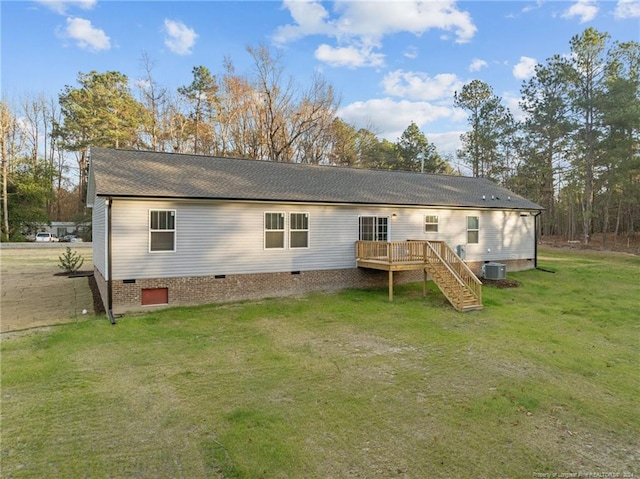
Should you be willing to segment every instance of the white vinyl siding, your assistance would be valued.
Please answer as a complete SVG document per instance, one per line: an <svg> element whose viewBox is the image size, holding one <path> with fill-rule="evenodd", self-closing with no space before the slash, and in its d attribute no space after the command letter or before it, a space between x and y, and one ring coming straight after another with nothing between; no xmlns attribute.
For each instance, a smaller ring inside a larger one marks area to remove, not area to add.
<svg viewBox="0 0 640 479"><path fill-rule="evenodd" d="M96 197L93 203L92 214L92 255L94 265L104 278L107 278L107 262L106 258L107 232L107 224L105 200L103 197Z"/></svg>
<svg viewBox="0 0 640 479"><path fill-rule="evenodd" d="M396 220L388 222L388 241L398 241L427 239L446 241L452 247L466 243L466 216L479 216L482 227L481 243L468 245L466 261L486 261L534 258L534 216L520 217L519 211L492 211L336 205L278 205L274 208L258 203L238 203L211 201L152 201L119 199L113 211L113 277L120 279L221 275L356 268L354 243L359 239L359 219L364 216L389 218L393 213L397 214ZM264 249L264 212L300 213L309 214L308 248ZM168 255L148 252L148 217L150 209L175 210L179 222L175 241L176 253ZM438 215L440 230L436 233L425 233L425 215Z"/></svg>

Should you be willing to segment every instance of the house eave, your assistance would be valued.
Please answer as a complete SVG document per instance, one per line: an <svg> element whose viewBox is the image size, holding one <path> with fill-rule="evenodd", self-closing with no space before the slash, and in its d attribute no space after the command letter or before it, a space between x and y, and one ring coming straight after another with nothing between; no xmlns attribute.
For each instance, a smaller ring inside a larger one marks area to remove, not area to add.
<svg viewBox="0 0 640 479"><path fill-rule="evenodd" d="M306 200L284 199L227 197L181 197L158 195L159 196L147 195L131 195L98 193L95 197L129 200L147 201L206 202L228 202L254 204L260 203L275 204L306 205L335 206L369 206L385 208L435 209L458 210L484 210L489 211L493 210L531 212L543 211L545 209L538 206L524 207L526 206L490 205L459 205L439 204L391 203L359 202L330 201L326 200Z"/></svg>

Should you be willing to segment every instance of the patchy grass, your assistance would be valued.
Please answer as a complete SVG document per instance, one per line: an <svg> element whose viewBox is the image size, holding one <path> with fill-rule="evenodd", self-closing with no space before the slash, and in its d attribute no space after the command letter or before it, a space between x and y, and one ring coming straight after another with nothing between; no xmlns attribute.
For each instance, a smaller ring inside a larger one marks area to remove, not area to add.
<svg viewBox="0 0 640 479"><path fill-rule="evenodd" d="M386 289L348 291L340 294L169 310L122 318L116 326L97 319L2 339L2 473L4 477L269 477L534 477L534 473L597 473L640 474L639 343L640 257L543 249L541 265L558 273L532 271L508 275L521 285L511 289L485 288L485 310L466 314L455 313L431 283L427 300L421 298L421 284L397 287L394 303L386 301Z"/></svg>

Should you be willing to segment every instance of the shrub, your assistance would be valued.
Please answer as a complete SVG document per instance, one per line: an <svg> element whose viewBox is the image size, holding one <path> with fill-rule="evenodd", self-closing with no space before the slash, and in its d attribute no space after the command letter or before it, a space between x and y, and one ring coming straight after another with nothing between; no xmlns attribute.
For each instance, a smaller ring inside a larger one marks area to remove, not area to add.
<svg viewBox="0 0 640 479"><path fill-rule="evenodd" d="M65 253L59 256L59 268L63 269L66 273L71 274L77 272L82 265L84 261L84 259L81 255L74 251L72 251L70 247L67 247Z"/></svg>

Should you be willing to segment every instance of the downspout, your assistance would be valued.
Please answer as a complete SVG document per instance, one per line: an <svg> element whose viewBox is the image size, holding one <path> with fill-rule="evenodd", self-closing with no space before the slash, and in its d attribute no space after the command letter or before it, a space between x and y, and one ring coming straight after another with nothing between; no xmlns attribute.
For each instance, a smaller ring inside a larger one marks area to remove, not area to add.
<svg viewBox="0 0 640 479"><path fill-rule="evenodd" d="M534 240L535 238L534 245L534 268L538 270L538 227L539 225L538 218L541 214L541 211L538 211L534 216Z"/></svg>
<svg viewBox="0 0 640 479"><path fill-rule="evenodd" d="M115 318L113 314L113 297L112 274L112 207L113 201L111 197L106 198L107 212L107 272L108 276L107 285L107 315L112 325L116 324Z"/></svg>
<svg viewBox="0 0 640 479"><path fill-rule="evenodd" d="M535 232L534 236L535 238L534 253L534 268L541 271L551 273L555 273L555 271L548 269L539 267L538 264L538 218L542 212L538 210L537 214L534 214L534 228Z"/></svg>

